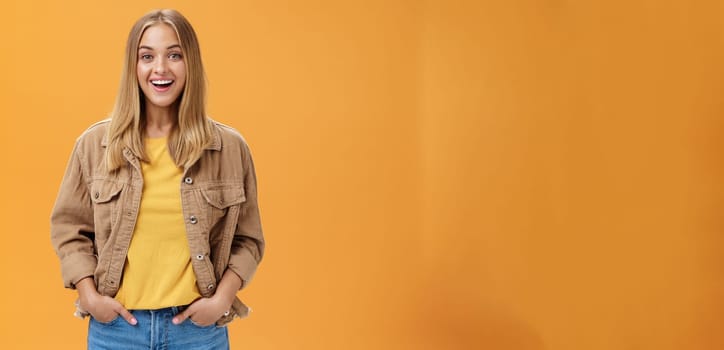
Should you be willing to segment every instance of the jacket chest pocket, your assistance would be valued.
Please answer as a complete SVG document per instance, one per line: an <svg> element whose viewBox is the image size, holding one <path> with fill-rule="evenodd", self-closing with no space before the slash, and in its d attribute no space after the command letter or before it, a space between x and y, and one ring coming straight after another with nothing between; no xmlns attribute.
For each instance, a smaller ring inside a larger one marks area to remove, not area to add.
<svg viewBox="0 0 724 350"><path fill-rule="evenodd" d="M207 222L211 231L227 214L230 207L241 205L246 199L243 186L241 185L225 185L223 186L218 186L202 189L201 191L203 198L203 204L206 208L207 218Z"/></svg>
<svg viewBox="0 0 724 350"><path fill-rule="evenodd" d="M90 195L93 206L96 246L99 253L109 237L113 227L118 223L120 202L121 194L124 188L124 184L106 180L94 180L90 187Z"/></svg>

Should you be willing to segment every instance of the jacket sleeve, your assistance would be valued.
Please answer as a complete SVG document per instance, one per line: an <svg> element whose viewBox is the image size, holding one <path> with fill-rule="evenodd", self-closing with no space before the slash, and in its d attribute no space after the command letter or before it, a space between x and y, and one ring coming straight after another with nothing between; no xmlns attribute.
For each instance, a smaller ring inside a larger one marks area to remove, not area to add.
<svg viewBox="0 0 724 350"><path fill-rule="evenodd" d="M232 243L228 268L237 274L242 280L242 284L241 288L243 288L251 281L264 254L265 241L264 241L257 199L257 186L254 166L250 151L245 142L242 142L242 162L244 174L244 186L246 201L242 203L239 214L237 225Z"/></svg>
<svg viewBox="0 0 724 350"><path fill-rule="evenodd" d="M77 282L85 277L94 275L97 263L94 246L94 221L93 210L83 171L82 157L78 140L75 145L64 175L54 207L51 214L51 222L50 229L52 245L60 260L62 276L65 288L74 288Z"/></svg>

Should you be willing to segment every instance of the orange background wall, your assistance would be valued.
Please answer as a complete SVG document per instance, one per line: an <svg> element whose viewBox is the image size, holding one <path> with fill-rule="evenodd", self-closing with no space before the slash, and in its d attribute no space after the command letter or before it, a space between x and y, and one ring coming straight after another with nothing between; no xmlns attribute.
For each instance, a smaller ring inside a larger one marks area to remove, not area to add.
<svg viewBox="0 0 724 350"><path fill-rule="evenodd" d="M110 111L117 87L125 38L132 23L152 7L176 7L189 18L199 35L210 84L210 113L214 118L237 127L246 137L254 151L268 252L253 284L240 294L255 312L230 326L232 346L239 349L588 349L724 349L723 211L724 201L722 149L724 66L724 8L716 1L383 1L319 1L124 1L122 6L107 2L4 1L0 6L0 96L3 169L0 176L0 279L0 349L83 349L87 324L72 317L75 292L63 290L58 263L49 242L48 219L73 141L86 127Z"/></svg>

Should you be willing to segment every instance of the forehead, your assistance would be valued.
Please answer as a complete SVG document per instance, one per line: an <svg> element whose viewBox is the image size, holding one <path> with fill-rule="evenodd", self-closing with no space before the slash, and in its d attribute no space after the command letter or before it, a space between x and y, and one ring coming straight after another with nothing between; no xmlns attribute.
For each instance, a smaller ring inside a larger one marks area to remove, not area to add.
<svg viewBox="0 0 724 350"><path fill-rule="evenodd" d="M156 49L165 48L174 45L178 45L179 40L175 31L170 25L161 23L153 25L147 28L144 32L139 43L139 46L147 46Z"/></svg>

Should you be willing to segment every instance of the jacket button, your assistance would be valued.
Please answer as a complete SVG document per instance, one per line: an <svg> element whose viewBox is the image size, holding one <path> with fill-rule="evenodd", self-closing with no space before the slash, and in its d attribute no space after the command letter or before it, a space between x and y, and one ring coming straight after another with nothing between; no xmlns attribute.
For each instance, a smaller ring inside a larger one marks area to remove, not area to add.
<svg viewBox="0 0 724 350"><path fill-rule="evenodd" d="M97 199L99 198L99 192L95 192L94 196L96 200Z"/></svg>
<svg viewBox="0 0 724 350"><path fill-rule="evenodd" d="M184 180L185 183L190 185L191 184L193 183L193 179L190 177L186 177Z"/></svg>
<svg viewBox="0 0 724 350"><path fill-rule="evenodd" d="M200 254L196 256L197 261L198 260L202 260L204 259L204 255Z"/></svg>
<svg viewBox="0 0 724 350"><path fill-rule="evenodd" d="M189 217L189 220L191 224L195 224L197 223L197 219L196 217L192 215L192 216Z"/></svg>
<svg viewBox="0 0 724 350"><path fill-rule="evenodd" d="M208 290L212 290L214 288L214 284L209 284L207 287Z"/></svg>

